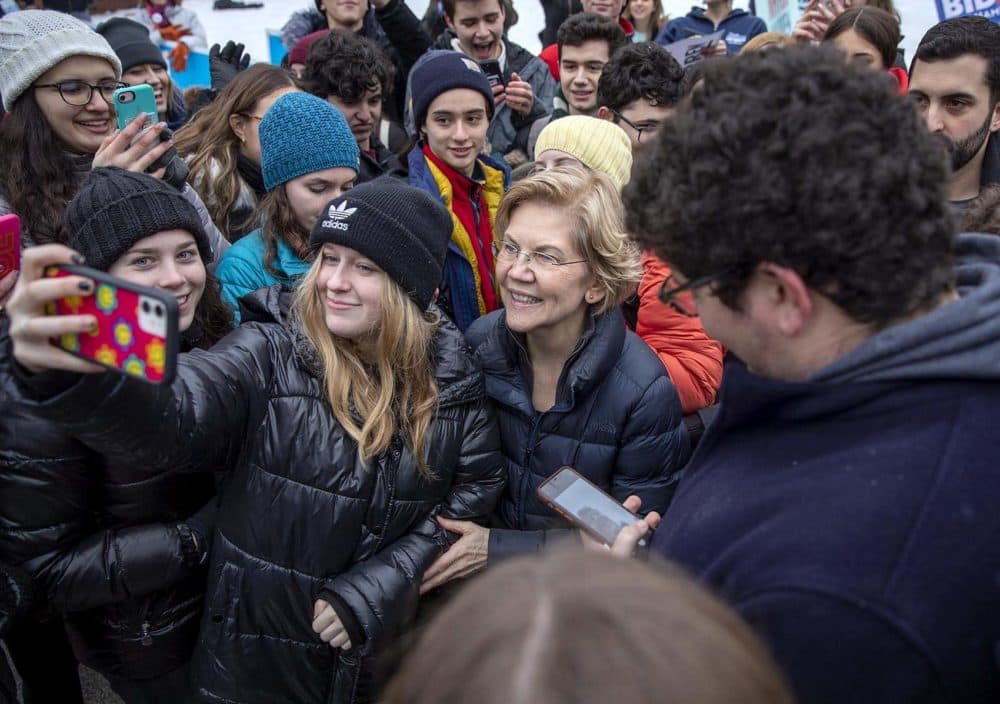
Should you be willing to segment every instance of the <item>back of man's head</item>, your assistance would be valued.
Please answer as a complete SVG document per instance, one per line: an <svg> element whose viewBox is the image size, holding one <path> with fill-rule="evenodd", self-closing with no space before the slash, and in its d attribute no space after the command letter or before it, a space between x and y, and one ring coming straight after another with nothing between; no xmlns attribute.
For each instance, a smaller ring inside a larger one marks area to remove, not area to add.
<svg viewBox="0 0 1000 704"><path fill-rule="evenodd" d="M654 43L630 43L616 51L603 70L598 85L598 105L618 111L639 99L644 99L655 105L674 106L682 100L684 70L665 48Z"/></svg>
<svg viewBox="0 0 1000 704"><path fill-rule="evenodd" d="M305 63L304 86L309 92L324 99L334 96L346 103L354 103L363 99L367 91L374 89L377 82L384 95L390 92L394 84L394 67L380 47L370 40L345 30L331 30L328 35L317 40L310 49Z"/></svg>
<svg viewBox="0 0 1000 704"><path fill-rule="evenodd" d="M910 102L896 94L889 76L844 62L841 54L830 47L797 47L737 57L706 67L704 86L667 121L649 158L640 161L624 194L630 233L690 279L715 276L713 292L728 308L739 309L741 295L758 266L766 262L795 271L809 289L822 294L857 322L880 327L932 306L952 284L951 239L954 227L945 193L948 171L944 149L928 133Z"/></svg>
<svg viewBox="0 0 1000 704"><path fill-rule="evenodd" d="M563 46L571 46L578 47L589 41L605 41L608 45L608 57L612 55L621 47L628 43L628 39L619 24L605 16L589 13L580 13L571 16L560 25L557 35L557 42L560 58Z"/></svg>
<svg viewBox="0 0 1000 704"><path fill-rule="evenodd" d="M1000 100L1000 26L984 17L966 16L943 21L930 28L920 41L911 64L910 73L914 72L917 62L930 62L955 59L965 55L976 55L986 60L988 64L986 82L990 90L991 100L995 103Z"/></svg>

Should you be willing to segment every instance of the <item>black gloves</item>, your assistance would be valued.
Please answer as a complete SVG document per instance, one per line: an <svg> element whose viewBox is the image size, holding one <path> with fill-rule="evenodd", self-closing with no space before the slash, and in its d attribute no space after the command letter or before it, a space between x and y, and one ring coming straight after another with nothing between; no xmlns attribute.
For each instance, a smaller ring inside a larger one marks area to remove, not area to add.
<svg viewBox="0 0 1000 704"><path fill-rule="evenodd" d="M250 55L244 52L244 44L228 41L224 48L215 43L209 50L209 59L211 83L212 90L216 92L220 91L241 71L248 67L251 59Z"/></svg>

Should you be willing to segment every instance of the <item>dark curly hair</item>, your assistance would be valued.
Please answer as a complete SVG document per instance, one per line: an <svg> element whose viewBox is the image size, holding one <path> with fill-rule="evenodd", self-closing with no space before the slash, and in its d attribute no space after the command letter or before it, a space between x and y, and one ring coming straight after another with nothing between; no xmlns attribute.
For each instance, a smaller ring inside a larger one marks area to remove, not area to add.
<svg viewBox="0 0 1000 704"><path fill-rule="evenodd" d="M593 13L578 13L571 16L560 25L557 34L557 43L560 60L563 46L581 47L585 42L594 40L607 42L609 50L607 55L612 56L621 47L626 45L629 40L618 23L607 17Z"/></svg>
<svg viewBox="0 0 1000 704"><path fill-rule="evenodd" d="M845 64L839 52L825 45L738 56L706 67L704 86L665 123L650 158L639 160L624 194L628 229L636 239L689 278L718 275L716 293L725 306L739 310L742 291L759 264L766 261L796 270L810 288L824 295L857 321L881 327L934 303L953 283L951 241L955 228L945 192L949 171L945 150L930 136L910 102L895 93L890 76L861 66Z"/></svg>
<svg viewBox="0 0 1000 704"><path fill-rule="evenodd" d="M680 102L684 94L683 89L684 70L663 46L651 43L630 43L616 51L602 71L597 88L597 104L618 111L640 98L661 106L673 106Z"/></svg>
<svg viewBox="0 0 1000 704"><path fill-rule="evenodd" d="M313 44L307 56L303 87L309 92L324 99L333 94L348 104L362 100L366 92L376 87L375 80L380 85L384 96L388 95L393 87L395 75L394 67L380 47L375 43L354 33L341 30L333 30Z"/></svg>
<svg viewBox="0 0 1000 704"><path fill-rule="evenodd" d="M910 74L913 74L917 60L927 63L942 60L951 60L967 54L977 55L985 59L988 63L985 80L990 90L991 100L994 104L1000 100L1000 26L984 17L974 16L966 16L943 21L930 28L920 41L910 67Z"/></svg>
<svg viewBox="0 0 1000 704"><path fill-rule="evenodd" d="M830 41L847 31L852 30L878 50L885 69L891 68L896 61L897 48L901 38L899 20L888 12L874 7L862 6L847 10L832 21L828 27L823 41Z"/></svg>

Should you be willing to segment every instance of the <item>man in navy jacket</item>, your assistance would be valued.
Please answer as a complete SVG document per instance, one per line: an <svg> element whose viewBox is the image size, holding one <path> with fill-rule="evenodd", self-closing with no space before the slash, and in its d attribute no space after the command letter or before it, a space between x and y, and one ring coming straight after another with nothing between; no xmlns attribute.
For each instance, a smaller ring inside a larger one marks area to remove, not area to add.
<svg viewBox="0 0 1000 704"><path fill-rule="evenodd" d="M652 543L653 551L680 563L729 600L768 642L802 703L1000 702L1000 477L997 472L1000 449L1000 237L954 234L946 193L948 169L943 147L926 132L912 106L894 96L877 73L847 65L826 47L802 47L744 57L710 67L698 99L667 122L649 159L641 160L625 193L630 233L675 267L660 296L683 310L699 313L706 330L732 352L720 394L720 413L701 442Z"/></svg>
<svg viewBox="0 0 1000 704"><path fill-rule="evenodd" d="M698 35L708 35L720 30L724 30L725 54L732 55L738 53L748 40L768 29L763 20L741 9L733 10L731 0L706 0L706 8L694 7L687 15L668 22L655 41L660 44L665 45Z"/></svg>

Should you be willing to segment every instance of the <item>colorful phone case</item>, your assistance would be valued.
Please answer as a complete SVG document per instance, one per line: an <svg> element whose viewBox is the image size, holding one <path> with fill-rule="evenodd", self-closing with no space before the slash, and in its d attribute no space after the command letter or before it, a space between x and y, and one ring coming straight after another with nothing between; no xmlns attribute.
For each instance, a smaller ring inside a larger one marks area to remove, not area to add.
<svg viewBox="0 0 1000 704"><path fill-rule="evenodd" d="M96 288L92 295L67 297L46 303L46 313L50 315L67 315L90 314L98 318L97 332L65 335L52 339L52 344L81 358L98 363L110 369L154 383L169 383L175 374L178 349L178 305L173 297L160 291L132 284L102 272L81 266L64 266L47 269L47 276L61 277L72 275L84 276L94 281Z"/></svg>
<svg viewBox="0 0 1000 704"><path fill-rule="evenodd" d="M114 93L113 100L116 113L117 127L122 130L137 117L144 113L148 116L144 127L155 125L159 120L154 91L151 86L144 84L116 89Z"/></svg>
<svg viewBox="0 0 1000 704"><path fill-rule="evenodd" d="M18 215L11 214L0 217L0 279L15 270L20 270L20 221Z"/></svg>

